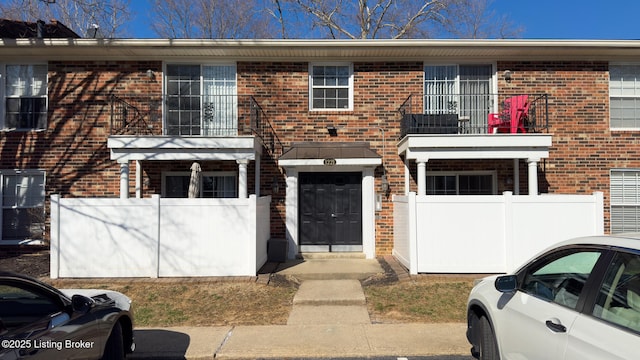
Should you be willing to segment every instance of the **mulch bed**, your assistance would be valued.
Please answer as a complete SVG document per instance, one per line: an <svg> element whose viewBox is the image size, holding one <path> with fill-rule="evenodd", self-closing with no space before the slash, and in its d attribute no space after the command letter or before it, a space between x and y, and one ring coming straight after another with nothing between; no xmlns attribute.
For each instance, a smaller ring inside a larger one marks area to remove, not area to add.
<svg viewBox="0 0 640 360"><path fill-rule="evenodd" d="M0 270L5 271L10 271L27 275L36 278L48 278L50 273L50 252L48 251L42 251L31 253L11 256L5 255L0 255Z"/></svg>

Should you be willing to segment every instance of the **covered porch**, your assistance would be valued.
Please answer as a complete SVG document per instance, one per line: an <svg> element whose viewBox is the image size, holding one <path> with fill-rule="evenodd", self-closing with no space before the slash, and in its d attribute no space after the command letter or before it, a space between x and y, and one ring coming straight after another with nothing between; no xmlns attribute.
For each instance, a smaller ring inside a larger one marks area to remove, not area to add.
<svg viewBox="0 0 640 360"><path fill-rule="evenodd" d="M538 195L538 163L549 156L549 148L552 143L552 134L532 133L530 134L466 134L462 136L456 135L433 135L423 134L406 136L398 143L398 153L405 161L405 195L410 192L411 178L411 168L415 165L417 169L417 195L427 195L427 185L428 163L431 160L468 160L481 159L488 160L513 159L513 179L520 179L518 163L523 158L527 163L528 195ZM514 181L514 195L520 195L519 182Z"/></svg>
<svg viewBox="0 0 640 360"><path fill-rule="evenodd" d="M519 265L545 248L563 240L574 237L604 234L604 206L602 193L587 195L563 194L541 194L538 187L538 163L548 157L552 138L551 134L531 133L498 133L494 134L436 135L423 134L406 136L398 145L398 154L405 159L405 195L394 195L394 243L393 254L412 274L423 273L505 273L513 270ZM430 193L428 186L429 161L488 160L481 163L492 168L493 161L513 159L512 179L513 191L498 192L495 185L492 193L484 195L439 195ZM519 166L521 159L527 162L527 196L521 196ZM412 187L412 173L416 174L417 194Z"/></svg>
<svg viewBox="0 0 640 360"><path fill-rule="evenodd" d="M160 136L110 136L107 145L111 152L111 160L117 161L120 166L120 198L128 198L130 193L130 162L136 162L135 185L135 198L141 198L143 182L141 161L230 161L237 163L238 185L237 198L247 198L249 193L248 184L248 166L251 160L255 162L254 182L255 186L253 193L260 197L260 159L264 147L260 139L254 136L232 137L182 137Z"/></svg>

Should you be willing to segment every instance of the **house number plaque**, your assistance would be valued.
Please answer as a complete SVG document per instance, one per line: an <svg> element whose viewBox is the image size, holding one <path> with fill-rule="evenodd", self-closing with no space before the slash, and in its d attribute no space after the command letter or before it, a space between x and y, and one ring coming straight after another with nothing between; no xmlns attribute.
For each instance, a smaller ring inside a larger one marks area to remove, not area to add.
<svg viewBox="0 0 640 360"><path fill-rule="evenodd" d="M328 166L332 166L336 165L336 159L330 158L326 159L324 159L324 165Z"/></svg>

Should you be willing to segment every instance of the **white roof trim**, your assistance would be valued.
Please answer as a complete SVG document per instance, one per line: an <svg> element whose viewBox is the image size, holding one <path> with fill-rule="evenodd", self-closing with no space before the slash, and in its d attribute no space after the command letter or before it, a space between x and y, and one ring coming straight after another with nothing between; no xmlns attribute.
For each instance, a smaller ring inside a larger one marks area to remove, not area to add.
<svg viewBox="0 0 640 360"><path fill-rule="evenodd" d="M111 60L133 60L138 59L168 61L172 59L195 59L210 58L236 60L248 59L255 60L309 61L410 60L467 58L472 59L536 60L543 59L610 60L636 59L640 54L640 40L513 40L495 39L491 40L433 39L376 40L280 40L252 39L242 40L218 39L0 39L0 55L3 59L78 60L88 59Z"/></svg>

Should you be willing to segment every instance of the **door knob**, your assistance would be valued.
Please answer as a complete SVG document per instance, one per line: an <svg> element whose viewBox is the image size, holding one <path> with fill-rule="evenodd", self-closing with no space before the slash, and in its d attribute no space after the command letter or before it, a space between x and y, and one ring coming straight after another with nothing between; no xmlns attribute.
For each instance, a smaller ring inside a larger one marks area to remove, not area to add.
<svg viewBox="0 0 640 360"><path fill-rule="evenodd" d="M333 213L331 215L332 218L337 218L337 215Z"/></svg>

